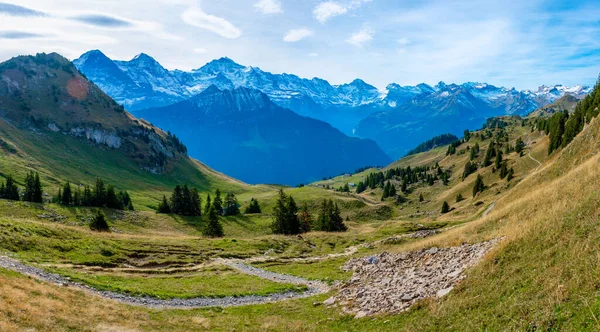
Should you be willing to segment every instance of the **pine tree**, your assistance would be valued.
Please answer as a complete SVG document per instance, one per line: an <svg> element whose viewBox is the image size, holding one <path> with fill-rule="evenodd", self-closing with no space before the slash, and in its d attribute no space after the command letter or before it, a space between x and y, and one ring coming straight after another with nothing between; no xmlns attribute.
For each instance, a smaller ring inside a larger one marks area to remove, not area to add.
<svg viewBox="0 0 600 332"><path fill-rule="evenodd" d="M442 206L441 213L443 214L448 213L450 208L448 203L445 201L444 201Z"/></svg>
<svg viewBox="0 0 600 332"><path fill-rule="evenodd" d="M231 216L238 215L240 214L238 201L233 193L228 193L225 198L224 205L224 215L227 216Z"/></svg>
<svg viewBox="0 0 600 332"><path fill-rule="evenodd" d="M214 198L212 206L214 207L216 211L219 215L223 215L223 202L221 197L221 193L219 189L217 189L215 193L215 198Z"/></svg>
<svg viewBox="0 0 600 332"><path fill-rule="evenodd" d="M419 202L423 202L424 200L423 194L421 193L419 197Z"/></svg>
<svg viewBox="0 0 600 332"><path fill-rule="evenodd" d="M507 177L507 181L510 182L514 177L514 169L511 167L508 172Z"/></svg>
<svg viewBox="0 0 600 332"><path fill-rule="evenodd" d="M499 173L500 179L504 179L507 175L508 174L508 170L507 167L506 162L503 162L500 168L500 172Z"/></svg>
<svg viewBox="0 0 600 332"><path fill-rule="evenodd" d="M489 146L488 146L484 160L484 166L486 167L490 165L491 165L491 161L494 156L495 158L495 149L493 143L494 142L490 142Z"/></svg>
<svg viewBox="0 0 600 332"><path fill-rule="evenodd" d="M182 189L180 185L176 185L171 196L171 203L170 205L171 213L178 214L182 214L183 212L183 200Z"/></svg>
<svg viewBox="0 0 600 332"><path fill-rule="evenodd" d="M91 230L102 231L109 231L109 227L106 218L105 214L99 209L98 209L95 216L94 216L90 225Z"/></svg>
<svg viewBox="0 0 600 332"><path fill-rule="evenodd" d="M67 181L64 186L62 191L61 204L67 206L71 205L72 201L72 192L71 187L69 181Z"/></svg>
<svg viewBox="0 0 600 332"><path fill-rule="evenodd" d="M286 195L281 188L273 211L273 222L271 226L274 233L279 234L285 234L287 235L298 234L300 231L299 223L297 213L298 209L292 197Z"/></svg>
<svg viewBox="0 0 600 332"><path fill-rule="evenodd" d="M207 199L205 207L204 212L205 215L209 215L208 214L212 205L210 193L207 194Z"/></svg>
<svg viewBox="0 0 600 332"><path fill-rule="evenodd" d="M193 188L190 193L191 198L190 209L191 207L190 214L190 215L195 216L202 216L202 201L200 197L200 195L197 189Z"/></svg>
<svg viewBox="0 0 600 332"><path fill-rule="evenodd" d="M496 153L495 164L495 168L499 170L502 164L503 159L503 155L502 151L498 149L498 151Z"/></svg>
<svg viewBox="0 0 600 332"><path fill-rule="evenodd" d="M72 205L75 206L81 206L81 199L82 199L81 195L81 191L78 185L75 190L73 192Z"/></svg>
<svg viewBox="0 0 600 332"><path fill-rule="evenodd" d="M224 236L223 227L219 219L219 214L213 204L210 208L207 215L208 221L203 231L203 235L209 237L220 237Z"/></svg>
<svg viewBox="0 0 600 332"><path fill-rule="evenodd" d="M169 204L165 195L163 195L163 199L162 200L159 204L157 209L157 213L169 214L171 211Z"/></svg>
<svg viewBox="0 0 600 332"><path fill-rule="evenodd" d="M456 197L456 201L457 203L463 201L461 200L465 200L464 199L461 193L459 193Z"/></svg>
<svg viewBox="0 0 600 332"><path fill-rule="evenodd" d="M465 142L468 142L470 140L471 136L471 134L469 130L467 129L468 130L464 130L464 134L463 134Z"/></svg>
<svg viewBox="0 0 600 332"><path fill-rule="evenodd" d="M40 179L39 175L36 171L35 175L33 189L33 202L42 203L43 201L43 190Z"/></svg>
<svg viewBox="0 0 600 332"><path fill-rule="evenodd" d="M123 209L122 203L121 203L116 194L115 189L112 185L108 185L107 187L105 199L105 205L107 208L114 209Z"/></svg>
<svg viewBox="0 0 600 332"><path fill-rule="evenodd" d="M246 214L256 214L261 213L261 209L259 203L256 199L252 198L249 204L246 208L244 212Z"/></svg>
<svg viewBox="0 0 600 332"><path fill-rule="evenodd" d="M34 181L35 177L34 176L33 171L32 171L28 173L27 174L25 178L25 187L23 197L23 201L33 202Z"/></svg>
<svg viewBox="0 0 600 332"><path fill-rule="evenodd" d="M298 218L300 226L300 230L302 234L303 233L310 232L313 222L312 217L308 209L306 202L303 205L303 206L298 214Z"/></svg>
<svg viewBox="0 0 600 332"><path fill-rule="evenodd" d="M106 204L106 191L104 182L100 179L97 179L96 181L93 199L93 205L97 207L104 207Z"/></svg>
<svg viewBox="0 0 600 332"><path fill-rule="evenodd" d="M20 200L20 197L18 188L12 176L8 175L3 189L2 192L2 198L4 198L10 200L16 200L16 201Z"/></svg>
<svg viewBox="0 0 600 332"><path fill-rule="evenodd" d="M485 186L483 182L483 179L479 173L474 184L473 189L473 197L475 197L478 193L483 191L485 188Z"/></svg>
<svg viewBox="0 0 600 332"><path fill-rule="evenodd" d="M524 149L525 145L521 137L518 137L515 144L515 151L521 155Z"/></svg>

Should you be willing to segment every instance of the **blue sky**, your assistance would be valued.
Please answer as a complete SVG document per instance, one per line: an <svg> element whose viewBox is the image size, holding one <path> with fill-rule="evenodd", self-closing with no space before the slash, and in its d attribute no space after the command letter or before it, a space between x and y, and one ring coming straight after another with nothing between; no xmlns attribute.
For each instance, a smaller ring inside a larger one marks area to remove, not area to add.
<svg viewBox="0 0 600 332"><path fill-rule="evenodd" d="M227 56L239 63L278 73L286 72L305 77L321 77L336 85L359 77L381 89L391 82L407 85L421 83L481 81L521 89L533 89L542 84L593 84L600 72L600 6L594 1L472 1L312 0L60 0L47 1L31 0L0 1L0 61L16 55L55 51L73 59L89 49L99 49L114 59L129 59L142 51L151 55L168 68L188 70L199 67L212 59Z"/></svg>

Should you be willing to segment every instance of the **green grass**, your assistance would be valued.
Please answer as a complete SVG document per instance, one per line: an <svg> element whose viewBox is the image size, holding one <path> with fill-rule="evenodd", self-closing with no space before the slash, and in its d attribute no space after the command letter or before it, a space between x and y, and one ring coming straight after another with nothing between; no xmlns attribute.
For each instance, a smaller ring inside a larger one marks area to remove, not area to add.
<svg viewBox="0 0 600 332"><path fill-rule="evenodd" d="M256 263L252 265L273 272L298 276L313 280L319 280L327 282L340 281L347 280L351 276L351 272L344 272L341 268L351 257L340 257L338 258L332 258L321 261L309 262L278 262Z"/></svg>
<svg viewBox="0 0 600 332"><path fill-rule="evenodd" d="M79 282L100 290L110 291L137 296L147 296L165 299L177 298L222 297L253 295L266 295L290 291L299 292L306 290L306 286L299 286L291 284L278 283L243 274L222 265L187 273L163 274L142 274L88 273L72 269L52 268L51 271L70 278L74 281Z"/></svg>

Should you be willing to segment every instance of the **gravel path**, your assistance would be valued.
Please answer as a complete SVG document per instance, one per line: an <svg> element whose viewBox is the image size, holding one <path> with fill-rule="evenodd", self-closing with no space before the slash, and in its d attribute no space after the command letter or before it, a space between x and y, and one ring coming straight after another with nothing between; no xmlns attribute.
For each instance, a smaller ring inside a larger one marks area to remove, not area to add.
<svg viewBox="0 0 600 332"><path fill-rule="evenodd" d="M52 284L80 289L94 294L98 296L131 305L155 308L185 309L217 306L226 307L276 302L291 299L303 298L328 292L329 288L326 284L297 277L270 272L238 262L224 260L223 263L241 272L256 276L260 278L283 283L290 283L298 285L305 285L309 288L303 293L291 292L277 293L266 296L251 295L236 297L212 298L170 299L165 300L156 298L131 296L119 293L107 291L101 291L79 283L73 282L66 278L54 273L50 273L38 268L26 265L12 258L0 255L0 267L21 273Z"/></svg>

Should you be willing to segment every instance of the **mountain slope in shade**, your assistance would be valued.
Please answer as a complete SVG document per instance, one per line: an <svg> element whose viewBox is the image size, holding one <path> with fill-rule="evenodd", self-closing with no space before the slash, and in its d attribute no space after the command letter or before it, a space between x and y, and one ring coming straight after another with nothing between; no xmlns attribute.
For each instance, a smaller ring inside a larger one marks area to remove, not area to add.
<svg viewBox="0 0 600 332"><path fill-rule="evenodd" d="M215 86L211 86L197 96L170 106L140 111L139 115L152 123L177 134L188 147L190 155L207 163L211 167L249 183L277 183L293 185L312 182L326 176L336 175L369 165L387 165L391 160L373 141L348 137L327 123L299 115L272 102L267 95L257 90L245 88L237 88L233 90L221 90Z"/></svg>

